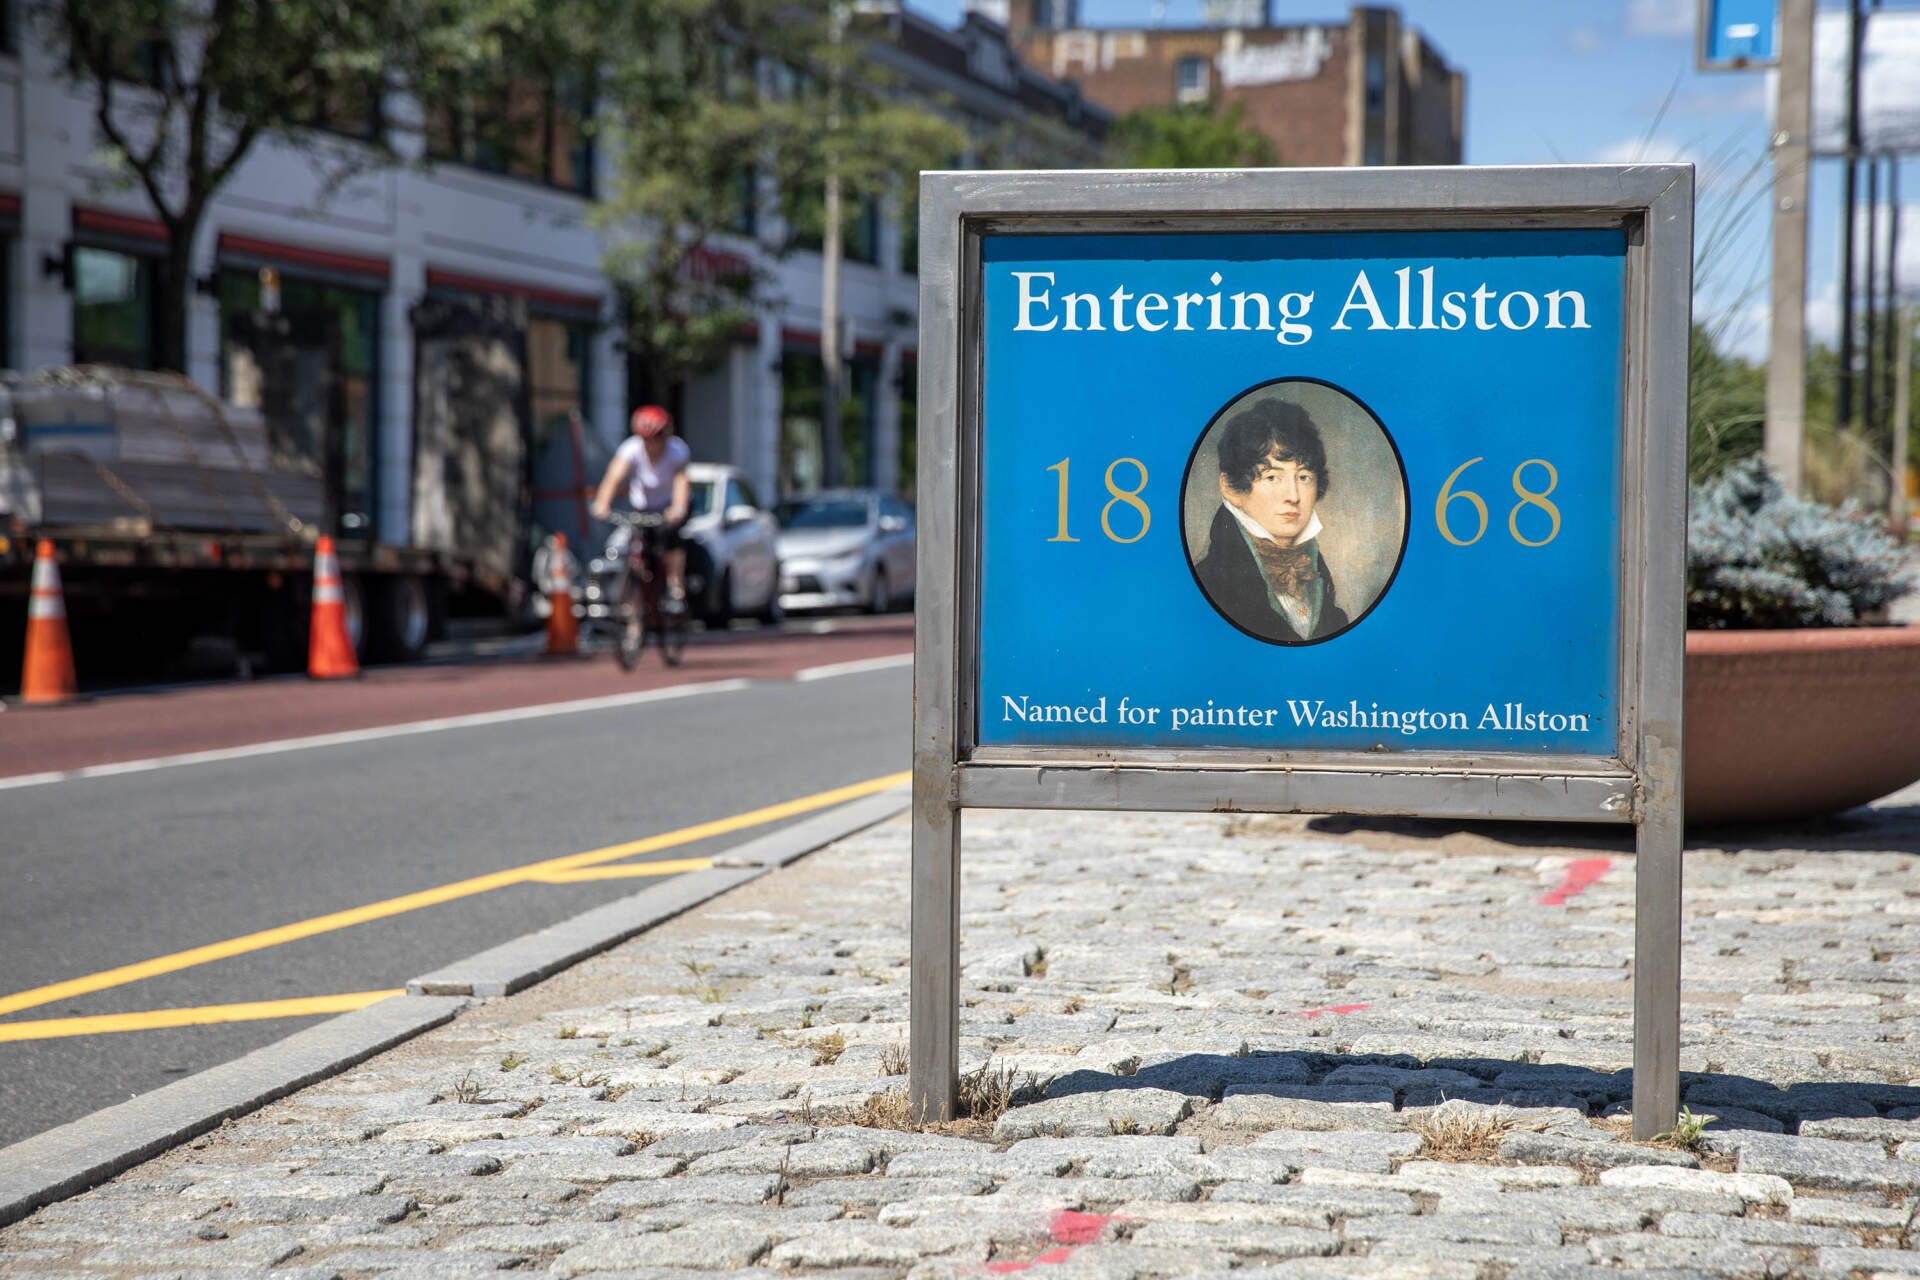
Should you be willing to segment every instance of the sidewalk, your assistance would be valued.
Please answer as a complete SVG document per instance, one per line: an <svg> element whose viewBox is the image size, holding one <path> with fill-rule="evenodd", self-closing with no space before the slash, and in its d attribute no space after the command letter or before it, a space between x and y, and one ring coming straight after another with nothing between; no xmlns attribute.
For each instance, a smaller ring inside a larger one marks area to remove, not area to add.
<svg viewBox="0 0 1920 1280"><path fill-rule="evenodd" d="M976 1116L937 1134L860 1125L899 1118L906 1044L908 823L896 818L721 897L528 991L471 1008L447 1025L0 1231L0 1276L463 1277L494 1272L641 1277L796 1274L931 1279L1031 1271L1047 1280L1203 1275L1554 1280L1626 1269L1643 1276L1920 1277L1920 808L1907 801L1740 849L1689 848L1682 1064L1688 1108L1716 1118L1695 1141L1641 1146L1622 1137L1629 1085L1632 856L1627 832L1271 817L968 812L966 816L962 1038Z"/></svg>

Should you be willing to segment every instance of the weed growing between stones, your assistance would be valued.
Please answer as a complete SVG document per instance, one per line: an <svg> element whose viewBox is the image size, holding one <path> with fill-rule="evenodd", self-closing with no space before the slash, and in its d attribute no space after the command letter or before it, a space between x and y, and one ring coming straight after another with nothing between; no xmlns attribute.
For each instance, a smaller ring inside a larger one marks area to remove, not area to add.
<svg viewBox="0 0 1920 1280"><path fill-rule="evenodd" d="M680 961L682 967L686 968L696 981L698 985L692 988L679 988L677 994L695 996L701 1003L719 1003L727 998L725 992L707 981L705 975L714 966L701 963L696 957L689 955Z"/></svg>
<svg viewBox="0 0 1920 1280"><path fill-rule="evenodd" d="M1442 1161L1488 1163L1497 1161L1501 1140L1522 1126L1518 1118L1503 1109L1472 1108L1443 1105L1432 1109L1427 1116L1413 1126L1413 1132L1422 1139L1421 1156Z"/></svg>
<svg viewBox="0 0 1920 1280"><path fill-rule="evenodd" d="M862 1127L912 1132L918 1128L911 1121L908 1103L907 1090L897 1087L872 1095L853 1113L852 1122Z"/></svg>
<svg viewBox="0 0 1920 1280"><path fill-rule="evenodd" d="M470 1070L449 1091L455 1101L465 1104L476 1104L484 1101L484 1086L474 1080Z"/></svg>
<svg viewBox="0 0 1920 1280"><path fill-rule="evenodd" d="M576 1039L579 1035L579 1031L577 1027L569 1025L560 1028L556 1035L556 1039L567 1040Z"/></svg>
<svg viewBox="0 0 1920 1280"><path fill-rule="evenodd" d="M1655 1136L1654 1142L1667 1144L1681 1150L1696 1151L1700 1148L1706 1125L1713 1117L1693 1114L1688 1107L1682 1106L1675 1123L1671 1129Z"/></svg>
<svg viewBox="0 0 1920 1280"><path fill-rule="evenodd" d="M528 1060L526 1056L510 1053L499 1059L499 1067L502 1072L510 1072L522 1065Z"/></svg>
<svg viewBox="0 0 1920 1280"><path fill-rule="evenodd" d="M808 1043L814 1052L813 1065L817 1067L833 1065L846 1049L846 1040L843 1033L836 1031L831 1034L814 1040Z"/></svg>
<svg viewBox="0 0 1920 1280"><path fill-rule="evenodd" d="M883 1047L881 1057L882 1074L889 1076L905 1075L908 1071L910 1056L908 1046L895 1044Z"/></svg>

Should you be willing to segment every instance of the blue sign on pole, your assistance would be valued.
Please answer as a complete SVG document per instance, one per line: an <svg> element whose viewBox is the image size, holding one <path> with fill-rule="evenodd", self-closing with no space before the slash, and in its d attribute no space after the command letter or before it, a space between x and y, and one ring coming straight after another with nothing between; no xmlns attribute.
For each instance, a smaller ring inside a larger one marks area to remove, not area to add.
<svg viewBox="0 0 1920 1280"><path fill-rule="evenodd" d="M1779 59L1778 0L1701 0L1699 23L1699 64L1702 70L1728 69L1753 69L1777 65Z"/></svg>
<svg viewBox="0 0 1920 1280"><path fill-rule="evenodd" d="M1615 755L1620 727L1622 401L1627 234L1617 228L1096 235L989 234L982 241L980 569L974 740L983 747Z"/></svg>

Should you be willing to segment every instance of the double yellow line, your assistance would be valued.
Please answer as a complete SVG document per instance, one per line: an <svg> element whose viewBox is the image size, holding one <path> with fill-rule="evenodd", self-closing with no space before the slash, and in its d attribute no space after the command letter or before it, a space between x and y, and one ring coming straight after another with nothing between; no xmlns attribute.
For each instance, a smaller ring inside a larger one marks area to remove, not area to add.
<svg viewBox="0 0 1920 1280"><path fill-rule="evenodd" d="M711 859L693 858L616 868L602 865L745 829L868 796L909 781L910 773L901 772L633 841L499 871L0 997L0 1016L228 958L521 883L564 883L701 870L712 866ZM395 992L376 991L297 999L61 1019L0 1023L0 1042L345 1011L370 1004Z"/></svg>

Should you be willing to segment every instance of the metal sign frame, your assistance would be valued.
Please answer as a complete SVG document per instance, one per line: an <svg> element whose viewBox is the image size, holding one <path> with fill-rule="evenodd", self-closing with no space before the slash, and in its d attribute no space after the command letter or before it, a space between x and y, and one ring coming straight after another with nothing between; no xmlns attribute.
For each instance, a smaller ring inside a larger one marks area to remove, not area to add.
<svg viewBox="0 0 1920 1280"><path fill-rule="evenodd" d="M1634 1134L1645 1138L1672 1126L1678 1102L1687 405L1693 213L1693 166L1672 165L1205 171L940 172L921 175L918 510L913 770L910 1109L923 1120L951 1119L958 1097L960 813L964 807L1339 813L1622 823L1636 826ZM1172 232L1605 228L1625 231L1618 744L1614 756L1199 750L1191 751L978 747L973 740L979 645L984 235Z"/></svg>

